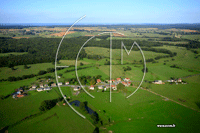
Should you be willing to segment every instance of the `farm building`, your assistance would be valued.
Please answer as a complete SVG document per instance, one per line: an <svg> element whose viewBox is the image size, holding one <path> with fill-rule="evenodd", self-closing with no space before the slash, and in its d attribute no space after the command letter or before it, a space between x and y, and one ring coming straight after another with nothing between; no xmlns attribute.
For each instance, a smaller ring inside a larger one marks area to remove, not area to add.
<svg viewBox="0 0 200 133"><path fill-rule="evenodd" d="M69 85L69 82L65 82L65 85Z"/></svg>
<svg viewBox="0 0 200 133"><path fill-rule="evenodd" d="M32 88L35 89L37 88L37 85L32 85Z"/></svg>
<svg viewBox="0 0 200 133"><path fill-rule="evenodd" d="M43 88L44 87L43 84L40 84L40 88Z"/></svg>
<svg viewBox="0 0 200 133"><path fill-rule="evenodd" d="M123 81L122 84L127 87L129 85L127 83Z"/></svg>
<svg viewBox="0 0 200 133"><path fill-rule="evenodd" d="M88 88L91 90L94 90L94 85L92 85Z"/></svg>
<svg viewBox="0 0 200 133"><path fill-rule="evenodd" d="M101 80L99 79L97 79L97 83L101 83Z"/></svg>
<svg viewBox="0 0 200 133"><path fill-rule="evenodd" d="M59 82L58 84L59 86L62 85L62 82Z"/></svg>
<svg viewBox="0 0 200 133"><path fill-rule="evenodd" d="M38 88L37 91L39 92L43 91L43 88Z"/></svg>
<svg viewBox="0 0 200 133"><path fill-rule="evenodd" d="M45 84L44 87L48 87L48 84Z"/></svg>
<svg viewBox="0 0 200 133"><path fill-rule="evenodd" d="M116 85L111 85L111 87L113 90L117 90L117 89Z"/></svg>
<svg viewBox="0 0 200 133"><path fill-rule="evenodd" d="M75 86L73 90L76 91L80 90L80 86Z"/></svg>
<svg viewBox="0 0 200 133"><path fill-rule="evenodd" d="M101 86L98 86L98 89L103 89L105 87Z"/></svg>
<svg viewBox="0 0 200 133"><path fill-rule="evenodd" d="M130 81L130 78L125 78L124 81L128 81L126 82Z"/></svg>
<svg viewBox="0 0 200 133"><path fill-rule="evenodd" d="M112 83L112 80L108 80L108 83Z"/></svg>
<svg viewBox="0 0 200 133"><path fill-rule="evenodd" d="M117 78L117 81L121 81L121 78Z"/></svg>
<svg viewBox="0 0 200 133"><path fill-rule="evenodd" d="M52 82L51 87L56 87L56 83L53 83Z"/></svg>
<svg viewBox="0 0 200 133"><path fill-rule="evenodd" d="M179 77L178 82L182 82L181 77L180 79Z"/></svg>
<svg viewBox="0 0 200 133"><path fill-rule="evenodd" d="M47 90L51 90L51 88L50 87L46 87L45 86L44 91Z"/></svg>
<svg viewBox="0 0 200 133"><path fill-rule="evenodd" d="M156 80L152 83L157 84L163 84L162 80Z"/></svg>

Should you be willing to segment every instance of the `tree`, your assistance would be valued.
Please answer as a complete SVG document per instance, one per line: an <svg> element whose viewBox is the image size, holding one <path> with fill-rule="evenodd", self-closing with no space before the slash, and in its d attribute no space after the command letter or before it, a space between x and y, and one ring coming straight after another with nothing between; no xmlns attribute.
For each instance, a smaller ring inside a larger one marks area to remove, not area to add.
<svg viewBox="0 0 200 133"><path fill-rule="evenodd" d="M146 66L146 74L148 72L148 68ZM144 68L143 67L142 72L144 72Z"/></svg>
<svg viewBox="0 0 200 133"><path fill-rule="evenodd" d="M29 67L26 65L24 65L24 69L28 69Z"/></svg>
<svg viewBox="0 0 200 133"><path fill-rule="evenodd" d="M80 102L79 106L81 110L86 111L85 106L86 105L82 102Z"/></svg>
<svg viewBox="0 0 200 133"><path fill-rule="evenodd" d="M110 65L110 61L107 61L103 64L106 65Z"/></svg>
<svg viewBox="0 0 200 133"><path fill-rule="evenodd" d="M11 62L9 62L8 67L12 69L13 71L14 69L14 64Z"/></svg>
<svg viewBox="0 0 200 133"><path fill-rule="evenodd" d="M99 120L99 116L96 111L93 113L92 112L91 118L93 119L93 123L96 124L98 124Z"/></svg>
<svg viewBox="0 0 200 133"><path fill-rule="evenodd" d="M119 83L117 86L118 91L119 90L121 90L125 89L125 86L121 83Z"/></svg>
<svg viewBox="0 0 200 133"><path fill-rule="evenodd" d="M83 66L84 65L81 61L80 64L80 66Z"/></svg>
<svg viewBox="0 0 200 133"><path fill-rule="evenodd" d="M95 85L96 83L95 79L93 79L90 81L90 85Z"/></svg>
<svg viewBox="0 0 200 133"><path fill-rule="evenodd" d="M97 126L93 132L94 133L99 133L99 128Z"/></svg>
<svg viewBox="0 0 200 133"><path fill-rule="evenodd" d="M46 74L46 71L42 70L41 69L38 73L38 75L42 75Z"/></svg>

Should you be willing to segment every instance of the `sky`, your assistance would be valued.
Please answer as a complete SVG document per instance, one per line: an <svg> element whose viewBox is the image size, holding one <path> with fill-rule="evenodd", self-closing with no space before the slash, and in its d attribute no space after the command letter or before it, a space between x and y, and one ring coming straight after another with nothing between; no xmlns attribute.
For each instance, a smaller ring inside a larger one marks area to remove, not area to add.
<svg viewBox="0 0 200 133"><path fill-rule="evenodd" d="M86 17L78 23L83 24L130 24L153 23L164 23L162 24L171 23L200 23L200 0L151 0L153 1L147 0L95 0L91 1L83 0L20 0L6 0L1 1L0 8L0 23L64 23L69 24L74 22L83 15L86 15Z"/></svg>

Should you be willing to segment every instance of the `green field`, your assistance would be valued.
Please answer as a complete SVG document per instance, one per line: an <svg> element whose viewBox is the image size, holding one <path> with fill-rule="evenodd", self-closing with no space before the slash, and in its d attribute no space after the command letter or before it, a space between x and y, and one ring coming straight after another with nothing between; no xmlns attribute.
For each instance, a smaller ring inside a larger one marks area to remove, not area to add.
<svg viewBox="0 0 200 133"><path fill-rule="evenodd" d="M109 102L109 93L105 93L97 92L92 93L95 97L95 99L90 98L89 96L85 96L86 94L79 95L76 99L83 101L88 101L92 105L91 107L95 109L99 109L98 113L103 116L111 119L111 125L107 128L105 132L109 130L120 133L123 132L141 132L150 131L159 132L162 130L162 132L175 132L179 131L183 132L187 132L191 130L191 127L193 132L198 130L198 127L200 114L192 110L177 104L170 101L165 101L160 97L148 92L144 90L139 90L131 97L129 99L125 99L124 95L120 93L112 93L112 103ZM175 124L178 126L174 129L160 129L160 130L155 126L158 124ZM104 109L106 113L102 113ZM188 127L187 124L193 126Z"/></svg>
<svg viewBox="0 0 200 133"><path fill-rule="evenodd" d="M10 97L2 101L1 102L1 109L0 114L3 114L0 116L1 118L0 127L2 128L6 126L11 125L11 126L8 130L11 132L49 132L47 131L56 132L91 132L94 130L94 126L88 122L86 118L85 120L72 111L67 105L63 107L61 103L60 106L56 105L52 110L48 111L45 113L30 119L24 121L20 123L18 122L28 116L39 113L39 107L42 101L45 100L58 98L60 95L59 89L55 88L48 92L50 93L42 92L34 92L36 91L29 92L29 95L23 98L19 99L16 100ZM19 123L18 125L12 126L12 125L18 123ZM51 115L56 114L56 117ZM76 128L77 125L80 128ZM25 128L21 129L23 128L21 127L27 127Z"/></svg>
<svg viewBox="0 0 200 133"><path fill-rule="evenodd" d="M198 35L184 35L180 37L184 39L195 40L200 41L200 36Z"/></svg>

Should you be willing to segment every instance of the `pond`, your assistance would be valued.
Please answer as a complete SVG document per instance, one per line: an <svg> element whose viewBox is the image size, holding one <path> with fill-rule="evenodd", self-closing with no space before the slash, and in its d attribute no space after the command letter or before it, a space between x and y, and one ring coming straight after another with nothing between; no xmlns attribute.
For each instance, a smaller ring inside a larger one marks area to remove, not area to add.
<svg viewBox="0 0 200 133"><path fill-rule="evenodd" d="M70 105L74 104L75 106L79 107L79 106L81 102L77 100L70 102ZM94 112L92 109L87 106L85 106L86 111L90 114L93 114Z"/></svg>

